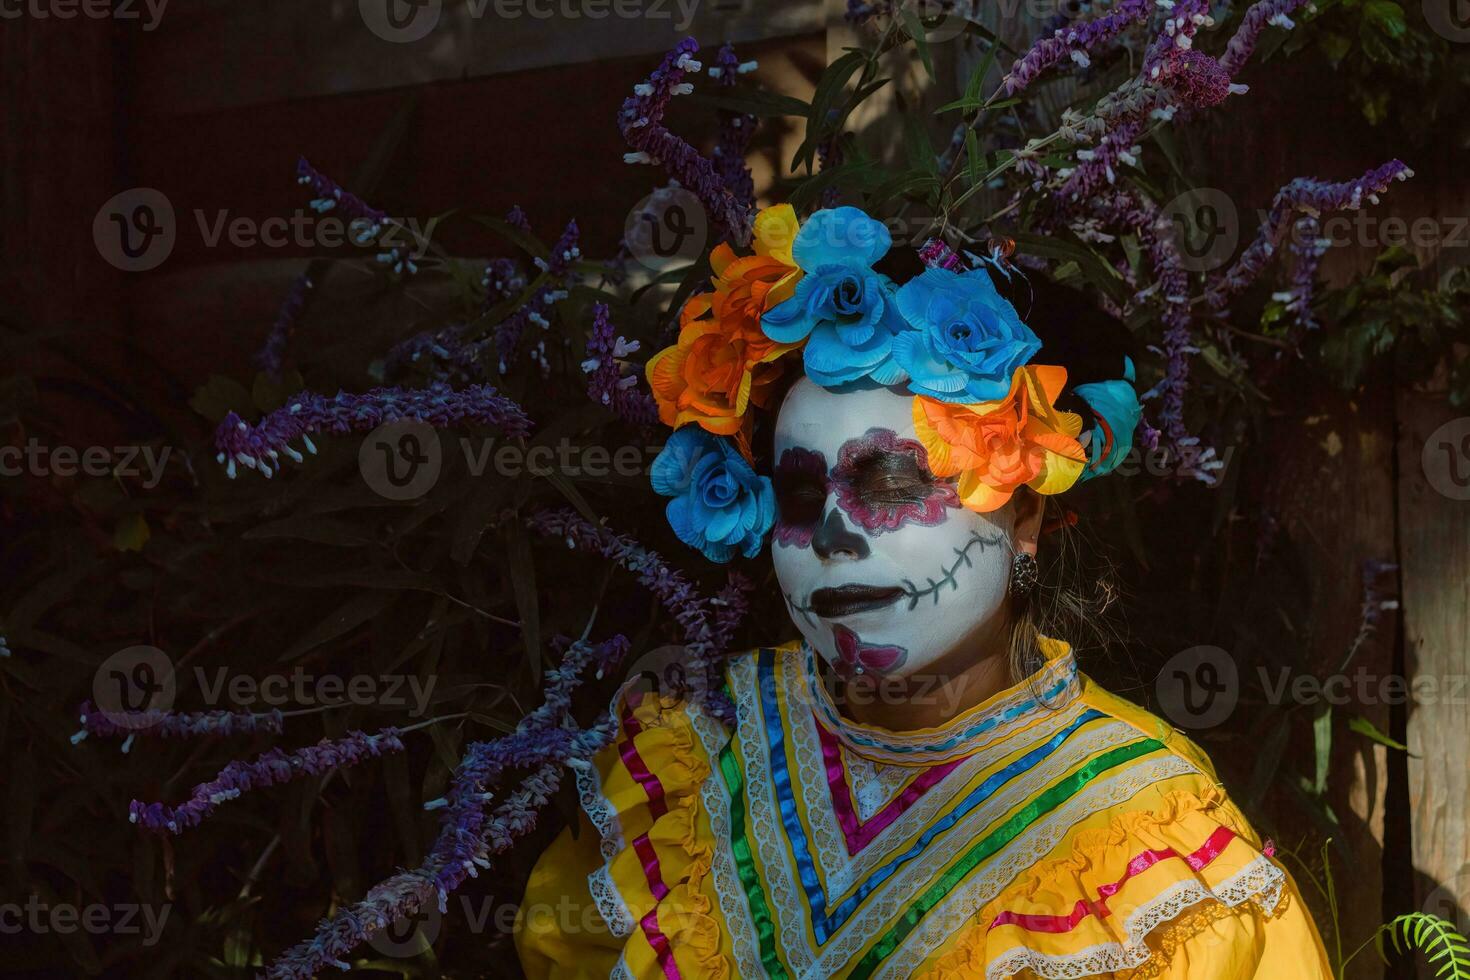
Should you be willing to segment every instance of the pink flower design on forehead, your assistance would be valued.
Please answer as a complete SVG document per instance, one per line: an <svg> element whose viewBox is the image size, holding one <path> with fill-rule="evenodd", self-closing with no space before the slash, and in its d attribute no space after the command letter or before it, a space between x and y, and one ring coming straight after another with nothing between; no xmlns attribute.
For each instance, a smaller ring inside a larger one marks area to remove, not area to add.
<svg viewBox="0 0 1470 980"><path fill-rule="evenodd" d="M926 526L938 525L947 519L947 509L962 507L955 484L935 477L929 467L926 449L917 440L901 437L888 428L870 428L863 436L845 441L839 450L837 462L831 472L831 483L835 489L838 507L868 533L875 536L914 523Z"/></svg>

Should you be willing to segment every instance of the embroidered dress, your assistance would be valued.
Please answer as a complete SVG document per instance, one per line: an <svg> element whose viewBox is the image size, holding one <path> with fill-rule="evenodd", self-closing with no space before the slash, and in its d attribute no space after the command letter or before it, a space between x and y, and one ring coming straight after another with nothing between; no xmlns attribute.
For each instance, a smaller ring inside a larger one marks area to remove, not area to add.
<svg viewBox="0 0 1470 980"><path fill-rule="evenodd" d="M585 816L579 835L564 833L543 856L530 878L517 937L523 967L532 978L786 978L1009 977L1330 978L1324 950L1295 886L1223 793L1204 754L1158 719L1101 689L1080 672L1067 645L1047 640L1047 665L1033 677L936 728L898 734L841 717L819 675L815 654L803 644L761 649L733 660L724 682L739 711L737 731L668 696L621 694L614 705L621 723L618 739L577 775Z"/></svg>

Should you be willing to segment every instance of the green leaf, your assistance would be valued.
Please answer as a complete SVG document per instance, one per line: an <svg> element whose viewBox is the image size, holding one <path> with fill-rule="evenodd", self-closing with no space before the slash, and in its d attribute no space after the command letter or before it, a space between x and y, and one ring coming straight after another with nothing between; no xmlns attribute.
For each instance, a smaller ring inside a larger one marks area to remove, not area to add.
<svg viewBox="0 0 1470 980"><path fill-rule="evenodd" d="M1332 737L1332 706L1324 702L1319 709L1313 723L1315 771L1313 786L1315 794L1319 796L1325 792L1330 768Z"/></svg>
<svg viewBox="0 0 1470 980"><path fill-rule="evenodd" d="M148 523L142 514L136 513L122 516L115 526L113 540L114 547L120 552L140 552L151 537L151 533Z"/></svg>
<svg viewBox="0 0 1470 980"><path fill-rule="evenodd" d="M1403 8L1393 0L1369 0L1364 4L1363 11L1364 19L1390 38L1398 39L1404 36L1408 30Z"/></svg>
<svg viewBox="0 0 1470 980"><path fill-rule="evenodd" d="M1049 259L1075 262L1088 281L1120 303L1128 300L1128 288L1112 265L1091 249L1079 242L1058 236L1047 236L1013 231L1012 236L1021 251Z"/></svg>
<svg viewBox="0 0 1470 980"><path fill-rule="evenodd" d="M979 146L978 135L972 127L966 131L965 141L966 151L967 177L970 185L974 186L981 181L983 174L981 167L983 162Z"/></svg>
<svg viewBox="0 0 1470 980"><path fill-rule="evenodd" d="M827 116L852 75L867 62L867 57L863 52L850 51L831 63L818 81L807 117L807 126L805 139L794 155L791 165L793 172L803 166L810 170L814 159L817 145L824 137L828 126Z"/></svg>
<svg viewBox="0 0 1470 980"><path fill-rule="evenodd" d="M931 80L937 81L935 70L924 27L916 12L908 4L904 4L899 7L900 18L907 32L914 43L921 60Z"/></svg>
<svg viewBox="0 0 1470 980"><path fill-rule="evenodd" d="M1362 716L1355 716L1348 721L1348 729L1386 747L1401 751L1408 752L1408 746L1393 739L1379 729L1368 719Z"/></svg>
<svg viewBox="0 0 1470 980"><path fill-rule="evenodd" d="M254 402L253 393L234 379L214 374L195 393L189 402L191 408L212 423L219 423L232 411L242 414L248 413Z"/></svg>
<svg viewBox="0 0 1470 980"><path fill-rule="evenodd" d="M923 121L923 117L915 113L905 112L903 116L904 120L905 148L909 165L916 171L938 175L938 162Z"/></svg>

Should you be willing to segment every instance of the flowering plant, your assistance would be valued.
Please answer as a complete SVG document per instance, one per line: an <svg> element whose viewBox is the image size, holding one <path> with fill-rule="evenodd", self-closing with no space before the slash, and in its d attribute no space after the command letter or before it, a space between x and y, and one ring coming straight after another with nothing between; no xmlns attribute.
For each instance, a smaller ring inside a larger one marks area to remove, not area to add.
<svg viewBox="0 0 1470 980"><path fill-rule="evenodd" d="M1286 182L1233 262L1202 271L1181 248L1170 200L1210 174L1183 132L1244 100L1243 72L1259 40L1271 46L1307 6L1300 0L1209 7L1200 0L1114 0L1081 9L1014 60L982 30L965 28L962 43L980 58L962 97L939 111L955 135L934 145L918 126L897 174L880 124L905 113L854 111L884 85L885 54L906 41L897 3L850 3L851 19L882 36L837 58L805 98L754 91L729 46L701 64L697 43L684 40L633 90L617 117L633 165L648 165L699 199L719 245L676 284L633 268L629 241L607 252L568 215L475 216L498 237L468 258L435 247L414 261L317 259L282 279L279 313L260 322L260 374L231 369L200 387L190 405L208 425L221 466L193 452L154 496L47 488L74 505L13 519L16 573L0 589L0 672L23 696L5 742L17 806L81 817L26 822L24 874L161 903L176 885L211 913L170 924L186 975L258 961L272 979L368 964L367 943L395 921L421 919L484 868L508 891L529 867L524 840L566 776L612 738L612 719L572 708L633 644L655 636L683 644L690 692L720 714L720 658L763 634L739 635L749 585L737 574L686 573L654 548L676 537L720 561L754 553L770 519L766 484L742 451L780 373L801 365L818 381L907 384L919 428L971 507L999 506L1020 486L1053 493L1118 466L1135 440L1153 453L1195 444L1175 474L1216 483L1207 440L1251 438L1224 407L1259 409L1285 372L1309 369L1318 346L1351 388L1385 350L1463 342L1464 291L1401 289L1412 269L1384 269L1348 292L1316 295L1328 211L1366 208L1409 170L1397 161L1334 179ZM221 713L194 698L146 712L143 727L110 724L113 709L83 707L84 740L57 739L59 717L91 693L94 653L125 635L149 638L200 665L255 665L265 649L291 664L399 664L410 679L471 675L482 681L440 694L432 718L350 703ZM1305 615L1259 557L1285 537L1249 480L1233 480L1209 503L1215 522L1188 511L1143 526L1154 585L1187 601L1159 602L1155 619L1194 608L1186 589L1218 572L1229 608L1251 608L1261 629ZM625 484L541 468L472 473L450 452L430 498L387 505L361 479L388 455L419 468L430 455L421 430L469 430L539 454L566 431L593 447L642 445L657 423L677 427L658 466L662 514L628 506ZM991 302L974 253L1005 237L1017 242L1008 269L1081 291L1106 321L1136 338L1141 402L1130 362L1118 378L1063 371L1048 317ZM144 440L189 440L171 393L117 400L113 378L96 378L97 404ZM795 206L758 210L748 158L771 151L762 117L793 115L806 138L772 188ZM387 228L392 186L344 189L319 170L303 171L313 206ZM503 972L501 948L452 929L434 952L448 977ZM720 111L718 138L702 149L665 125L669 106L698 87ZM1160 482L1099 505L1198 507L1201 499ZM338 305L379 328L351 347L322 347ZM39 772L82 773L88 805L36 778ZM1396 599L1364 581L1364 636ZM210 853L250 871L241 884L198 873ZM1177 527L1209 527L1221 548L1177 548ZM397 302L373 309L377 296L411 299L427 318L408 333ZM27 421L24 385L0 386L8 417ZM312 840L329 840L334 880L311 872ZM325 909L330 917L290 949L280 935ZM352 824L389 804L395 836ZM385 424L415 424L414 437L374 443L369 434ZM899 272L918 243L919 261L957 277ZM903 214L916 235L892 242L883 223ZM1243 553L1258 558L1243 575L1224 563ZM759 614L781 617L780 597L765 596ZM1211 44L1212 10L1231 30ZM1301 724L1303 715L1274 712L1271 725ZM377 885L362 871L401 866ZM6 512L24 481L4 481ZM846 647L850 663L886 652ZM151 835L189 835L161 847ZM625 601L639 587L656 602Z"/></svg>

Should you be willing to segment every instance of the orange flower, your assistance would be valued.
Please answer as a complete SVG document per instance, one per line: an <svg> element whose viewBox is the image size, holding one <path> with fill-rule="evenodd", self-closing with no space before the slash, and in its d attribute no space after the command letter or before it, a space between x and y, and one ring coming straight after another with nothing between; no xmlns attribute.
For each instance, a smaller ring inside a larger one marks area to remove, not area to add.
<svg viewBox="0 0 1470 980"><path fill-rule="evenodd" d="M711 256L714 291L690 298L681 311L681 328L677 343L653 356L646 365L647 376L663 422L673 428L692 422L717 435L743 435L742 444L749 444L749 406L764 406L782 369L774 362L799 345L774 343L760 328L760 316L772 306L790 297L801 274L791 261L790 248L796 229L795 213L788 204L764 210L755 220L753 256L740 257L726 244L719 245Z"/></svg>
<svg viewBox="0 0 1470 980"><path fill-rule="evenodd" d="M1041 494L1055 494L1069 489L1081 475L1087 456L1078 438L1083 423L1080 415L1055 409L1055 401L1065 385L1067 373L1063 367L1040 365L1020 368L1014 374L1010 393L1000 401L966 404L945 403L923 396L914 397L913 414L917 435L927 452L931 470L938 476L960 476L958 491L964 506L984 514L1004 506L1018 487L1027 486Z"/></svg>

